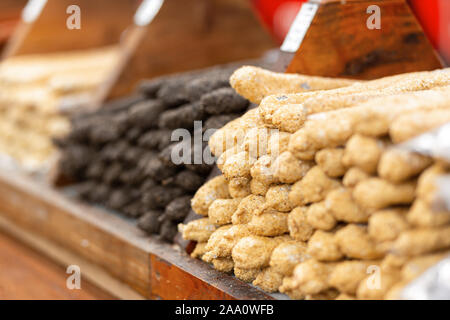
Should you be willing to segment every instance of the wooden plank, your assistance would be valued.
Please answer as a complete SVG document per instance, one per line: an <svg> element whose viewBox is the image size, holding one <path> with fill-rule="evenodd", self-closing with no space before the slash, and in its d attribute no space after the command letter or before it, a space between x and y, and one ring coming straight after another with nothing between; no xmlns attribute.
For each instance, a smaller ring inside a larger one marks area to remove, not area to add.
<svg viewBox="0 0 450 320"><path fill-rule="evenodd" d="M123 33L132 23L134 14L140 0L49 0L38 17L34 22L21 22L6 49L3 58L17 55L32 54L40 54L53 52L89 49L97 47L115 44L119 43ZM65 12L70 5L76 5L80 7L81 13L81 29L77 29L69 30L66 26L66 21L70 15Z"/></svg>
<svg viewBox="0 0 450 320"><path fill-rule="evenodd" d="M301 41L298 50L291 52L285 50L282 54L276 70L285 70L289 73L299 73L318 76L354 78L359 79L373 79L395 74L417 71L432 70L443 67L433 48L405 0L358 0L350 1L328 0L310 0L307 6L311 12L317 9L310 26L302 25L305 19L299 19L296 27L295 22L292 27L299 31ZM381 29L368 29L367 21L371 15L366 12L370 5L377 5L381 10ZM307 29L305 35L301 30Z"/></svg>
<svg viewBox="0 0 450 320"><path fill-rule="evenodd" d="M129 230L120 230L120 226L123 221L104 212L77 205L61 197L56 193L43 187L39 187L26 178L20 179L9 177L6 183L0 183L0 211L16 224L47 238L83 257L95 263L126 283L144 296L148 293L149 289L148 285L149 271L147 267L148 263L148 254L139 247L135 247L123 238ZM108 229L113 229L120 233L120 237L111 236L109 232L100 226L102 221L109 221ZM14 181L13 185L8 183Z"/></svg>
<svg viewBox="0 0 450 320"><path fill-rule="evenodd" d="M70 265L75 265L79 267L81 272L82 286L85 280L114 297L124 300L141 300L145 298L139 294L127 285L113 277L103 269L81 257L67 250L40 236L22 229L2 216L0 216L0 231L8 235L18 241L26 245L55 263L66 268Z"/></svg>
<svg viewBox="0 0 450 320"><path fill-rule="evenodd" d="M104 210L90 207L73 201L69 197L18 173L0 171L0 215L23 230L36 234L80 256L103 269L135 290L146 298L177 299L273 299L273 297L231 276L220 273L205 263L192 259L177 246L167 244L147 236L131 222Z"/></svg>
<svg viewBox="0 0 450 320"><path fill-rule="evenodd" d="M140 80L156 77L166 74L182 72L247 59L260 58L267 50L272 49L275 45L273 41L256 18L249 2L238 0L165 0L159 12L152 22L146 26L135 26L129 30L123 45L124 55L121 64L122 68L117 70L117 74L106 83L99 94L98 101L108 100L131 93Z"/></svg>
<svg viewBox="0 0 450 320"><path fill-rule="evenodd" d="M69 290L66 285L66 280L68 276L65 269L45 258L26 246L5 235L0 233L0 300L31 299L41 299L72 300L115 299L113 297L83 279L81 283L81 288L77 290Z"/></svg>

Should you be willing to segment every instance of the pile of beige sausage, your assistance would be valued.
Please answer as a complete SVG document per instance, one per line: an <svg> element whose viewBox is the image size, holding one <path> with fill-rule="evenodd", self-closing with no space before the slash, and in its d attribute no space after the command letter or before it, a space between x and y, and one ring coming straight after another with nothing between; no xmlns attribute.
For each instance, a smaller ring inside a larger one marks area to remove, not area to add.
<svg viewBox="0 0 450 320"><path fill-rule="evenodd" d="M365 82L273 73L256 67L242 67L229 80L236 91L259 106L227 125L212 136L209 143L222 174L206 183L196 194L192 202L193 211L205 217L179 226L184 238L198 242L192 256L213 264L220 271L232 273L241 280L250 282L268 292L282 292L294 299L397 299L406 285L428 268L450 253L450 213L431 211L436 188L435 181L438 176L449 171L445 165L436 160L398 148L398 144L450 121L450 69L404 74Z"/></svg>
<svg viewBox="0 0 450 320"><path fill-rule="evenodd" d="M0 158L5 155L14 160L19 166L31 171L38 171L48 166L48 162L55 153L55 149L52 143L52 138L64 136L70 129L70 123L63 111L67 104L77 104L91 99L101 84L108 78L119 58L119 47L114 46L58 53L23 55L7 59L0 64Z"/></svg>

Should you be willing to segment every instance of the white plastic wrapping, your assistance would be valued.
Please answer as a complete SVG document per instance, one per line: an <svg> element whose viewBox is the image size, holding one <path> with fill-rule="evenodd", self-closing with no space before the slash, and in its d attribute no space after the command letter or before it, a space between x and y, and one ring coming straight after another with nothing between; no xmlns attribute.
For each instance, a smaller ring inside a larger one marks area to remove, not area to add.
<svg viewBox="0 0 450 320"><path fill-rule="evenodd" d="M440 212L445 211L449 211L449 215L450 213L450 175L446 175L439 178L438 177L437 183L438 187L435 202L433 205L433 209Z"/></svg>
<svg viewBox="0 0 450 320"><path fill-rule="evenodd" d="M450 300L450 256L449 256L428 270L404 289L401 296L402 299L413 300Z"/></svg>
<svg viewBox="0 0 450 320"><path fill-rule="evenodd" d="M435 158L450 164L450 123L447 124L399 145L398 147L405 149ZM437 180L437 184L438 186L435 201L432 208L437 211L450 211L450 175L444 175Z"/></svg>
<svg viewBox="0 0 450 320"><path fill-rule="evenodd" d="M421 135L398 146L401 148L416 152L442 160L450 163L450 123L447 124L429 132Z"/></svg>
<svg viewBox="0 0 450 320"><path fill-rule="evenodd" d="M401 298L411 300L450 300L450 256L429 269L404 289ZM416 152L450 163L450 123L441 127L419 136L411 140L400 145L399 147ZM445 211L450 211L450 175L444 175L437 179L437 191L435 201L432 208L440 212Z"/></svg>

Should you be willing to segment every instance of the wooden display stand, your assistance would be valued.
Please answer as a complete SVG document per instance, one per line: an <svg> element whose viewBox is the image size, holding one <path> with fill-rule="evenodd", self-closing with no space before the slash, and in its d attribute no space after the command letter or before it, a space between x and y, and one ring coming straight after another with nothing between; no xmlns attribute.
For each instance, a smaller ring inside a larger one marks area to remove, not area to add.
<svg viewBox="0 0 450 320"><path fill-rule="evenodd" d="M114 76L104 86L98 96L97 103L126 95L132 92L140 80L160 76L165 74L176 73L247 59L259 58L268 50L274 48L274 43L255 16L250 5L249 1L235 0L166 0L155 18L147 25L136 25L129 31L124 43L124 53L121 64Z"/></svg>
<svg viewBox="0 0 450 320"><path fill-rule="evenodd" d="M47 0L47 2L39 0L30 0L27 6L31 6L35 3L41 2L45 4L41 11L37 9L26 17L23 15L22 20L4 52L3 58L28 54L41 54L64 51L89 49L119 43L123 32L132 24L134 14L140 0ZM81 29L67 29L67 20L70 15L66 11L70 5L78 5L81 10ZM36 8L41 7L37 4Z"/></svg>
<svg viewBox="0 0 450 320"><path fill-rule="evenodd" d="M133 299L140 296L150 299L273 299L278 296L269 295L229 275L221 273L199 260L191 258L179 248L159 241L155 238L149 237L137 228L134 224L112 213L75 202L68 197L19 173L7 173L0 171L0 231L11 234L65 265L80 265L82 275L101 288L119 297ZM119 280L119 284L107 286L108 275ZM130 293L130 286L135 293Z"/></svg>
<svg viewBox="0 0 450 320"><path fill-rule="evenodd" d="M4 52L3 58L27 54L40 54L61 51L80 50L121 43L121 52L119 61L109 77L99 89L89 106L99 107L107 100L130 94L141 80L172 73L198 69L225 63L261 57L266 51L274 47L274 43L255 16L248 1L234 0L141 0L49 0L33 21L22 21ZM78 5L81 10L81 30L69 30L66 26L66 21L69 16L66 12L68 5ZM29 2L42 2L42 0L32 0Z"/></svg>
<svg viewBox="0 0 450 320"><path fill-rule="evenodd" d="M304 4L283 45L281 57L276 69L285 70L289 73L299 73L308 75L362 79L373 79L395 74L417 71L432 70L443 67L439 59L405 0L312 0ZM373 17L380 21L379 29L375 28ZM374 5L379 8L379 17L377 11L373 11Z"/></svg>

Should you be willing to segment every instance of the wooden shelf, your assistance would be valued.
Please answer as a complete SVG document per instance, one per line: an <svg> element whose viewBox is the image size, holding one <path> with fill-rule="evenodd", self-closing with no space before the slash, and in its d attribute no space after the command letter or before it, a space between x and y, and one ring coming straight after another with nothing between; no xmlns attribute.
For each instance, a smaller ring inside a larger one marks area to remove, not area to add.
<svg viewBox="0 0 450 320"><path fill-rule="evenodd" d="M213 268L199 260L192 259L177 246L163 243L154 238L149 238L130 221L104 210L84 205L72 200L69 195L63 194L22 174L8 172L0 170L0 217L11 225L31 235L35 235L87 260L130 287L145 298L152 299L275 299L275 295L269 295L252 286L241 281L232 276L217 272Z"/></svg>
<svg viewBox="0 0 450 320"><path fill-rule="evenodd" d="M91 283L85 278L82 279L80 290L71 290L67 288L66 283L67 278L66 269L55 263L32 248L21 243L17 239L4 234L0 233L0 281L1 285L0 296L0 300L48 300L95 300L99 299L106 300L110 300L116 298Z"/></svg>

